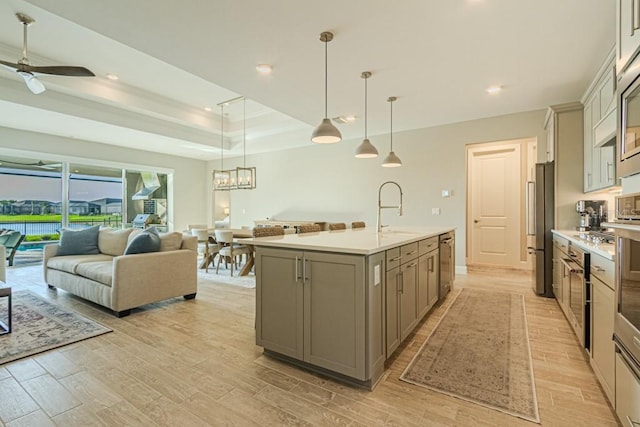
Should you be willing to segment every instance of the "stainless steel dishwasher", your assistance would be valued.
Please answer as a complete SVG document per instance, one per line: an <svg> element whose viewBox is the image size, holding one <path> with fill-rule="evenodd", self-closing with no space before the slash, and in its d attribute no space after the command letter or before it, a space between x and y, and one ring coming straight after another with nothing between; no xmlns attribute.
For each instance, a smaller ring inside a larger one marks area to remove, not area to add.
<svg viewBox="0 0 640 427"><path fill-rule="evenodd" d="M440 275L440 279L438 299L441 300L452 289L455 276L455 233L452 231L439 236Z"/></svg>

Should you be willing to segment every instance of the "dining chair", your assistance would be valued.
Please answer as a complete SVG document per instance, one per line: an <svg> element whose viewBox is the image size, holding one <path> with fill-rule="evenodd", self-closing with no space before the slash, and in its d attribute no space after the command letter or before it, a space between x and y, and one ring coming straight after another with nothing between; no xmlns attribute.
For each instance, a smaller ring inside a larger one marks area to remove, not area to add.
<svg viewBox="0 0 640 427"><path fill-rule="evenodd" d="M202 229L191 229L192 235L196 236L198 240L198 253L203 255L203 260L199 268L205 268L205 271L208 272L209 263L213 266L215 257L219 252L219 248L217 244L210 245L210 237L206 228Z"/></svg>
<svg viewBox="0 0 640 427"><path fill-rule="evenodd" d="M284 227L275 226L273 227L257 227L253 229L253 237L260 237L277 236L285 234Z"/></svg>
<svg viewBox="0 0 640 427"><path fill-rule="evenodd" d="M218 244L219 244L218 261L216 265L216 273L218 273L222 256L223 257L230 259L231 267L231 276L233 276L233 268L235 264L237 269L236 257L243 254L248 255L250 252L250 248L245 245L236 243L234 245L233 236L233 231L221 229L219 230L215 230L215 238Z"/></svg>
<svg viewBox="0 0 640 427"><path fill-rule="evenodd" d="M337 230L345 230L346 228L346 224L344 223L330 223L329 225L329 229L330 231Z"/></svg>
<svg viewBox="0 0 640 427"><path fill-rule="evenodd" d="M365 222L361 221L354 221L356 222L352 222L351 227L354 228L365 228L366 226Z"/></svg>
<svg viewBox="0 0 640 427"><path fill-rule="evenodd" d="M317 224L306 224L298 226L298 233L303 234L301 233L317 232L321 231L321 227Z"/></svg>

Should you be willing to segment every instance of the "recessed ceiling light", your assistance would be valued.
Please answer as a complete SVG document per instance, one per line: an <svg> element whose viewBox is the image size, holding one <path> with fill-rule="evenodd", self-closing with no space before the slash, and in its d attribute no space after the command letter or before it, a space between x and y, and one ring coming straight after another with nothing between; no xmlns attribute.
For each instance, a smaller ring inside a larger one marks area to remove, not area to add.
<svg viewBox="0 0 640 427"><path fill-rule="evenodd" d="M263 74L267 74L271 73L272 69L272 67L268 64L258 64L256 67L256 69L259 73Z"/></svg>
<svg viewBox="0 0 640 427"><path fill-rule="evenodd" d="M502 86L492 86L486 89L487 94L488 93L493 95L498 93L502 90Z"/></svg>
<svg viewBox="0 0 640 427"><path fill-rule="evenodd" d="M120 78L116 75L112 73L107 73L106 76L109 80L115 81L119 79Z"/></svg>
<svg viewBox="0 0 640 427"><path fill-rule="evenodd" d="M212 108L208 106L205 106L204 109L205 111L210 112L212 111Z"/></svg>
<svg viewBox="0 0 640 427"><path fill-rule="evenodd" d="M354 121L358 118L356 116L352 115L345 115L347 116L342 116L334 117L333 120L337 123L343 124L345 123L349 123Z"/></svg>

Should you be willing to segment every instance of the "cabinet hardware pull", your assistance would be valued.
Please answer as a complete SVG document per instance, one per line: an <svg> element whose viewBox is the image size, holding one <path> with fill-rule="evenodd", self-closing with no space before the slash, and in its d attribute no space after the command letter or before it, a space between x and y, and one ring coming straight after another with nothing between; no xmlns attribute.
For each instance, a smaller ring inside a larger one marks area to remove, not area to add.
<svg viewBox="0 0 640 427"><path fill-rule="evenodd" d="M416 266L418 264L414 262L414 263L409 264L405 267L408 269L408 268L412 268Z"/></svg>
<svg viewBox="0 0 640 427"><path fill-rule="evenodd" d="M308 274L306 273L310 273L310 265L308 268L308 261L305 257L303 260L303 271L304 281L306 282L310 282L310 278Z"/></svg>
<svg viewBox="0 0 640 427"><path fill-rule="evenodd" d="M613 167L613 163L609 162L606 163L607 166L606 171L607 177L607 181L612 181L610 171L612 168Z"/></svg>
<svg viewBox="0 0 640 427"><path fill-rule="evenodd" d="M396 257L391 259L390 261L397 261L401 260L402 256L398 256Z"/></svg>
<svg viewBox="0 0 640 427"><path fill-rule="evenodd" d="M299 261L300 261L298 256L296 256L295 259L295 280L296 282L301 279L301 276L299 274Z"/></svg>
<svg viewBox="0 0 640 427"><path fill-rule="evenodd" d="M602 268L596 265L592 265L592 267L595 271L600 272L605 272L605 269Z"/></svg>
<svg viewBox="0 0 640 427"><path fill-rule="evenodd" d="M433 272L434 270L434 259L435 258L431 257L429 258L428 259L429 263L428 264L428 271Z"/></svg>
<svg viewBox="0 0 640 427"><path fill-rule="evenodd" d="M401 272L400 271L396 277L397 282L398 280L398 291L399 293L403 293L403 273ZM398 276L400 276L400 279L398 279Z"/></svg>
<svg viewBox="0 0 640 427"><path fill-rule="evenodd" d="M405 255L411 255L417 253L417 251L412 251L410 252L409 252Z"/></svg>

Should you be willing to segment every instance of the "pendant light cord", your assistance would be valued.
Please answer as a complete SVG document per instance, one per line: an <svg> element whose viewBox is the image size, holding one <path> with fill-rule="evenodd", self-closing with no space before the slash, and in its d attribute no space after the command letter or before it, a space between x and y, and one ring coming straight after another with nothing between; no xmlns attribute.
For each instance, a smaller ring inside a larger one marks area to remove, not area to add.
<svg viewBox="0 0 640 427"><path fill-rule="evenodd" d="M390 101L390 137L391 147L391 151L393 151L393 101Z"/></svg>
<svg viewBox="0 0 640 427"><path fill-rule="evenodd" d="M221 170L224 171L224 159L223 155L224 135L224 104L221 104Z"/></svg>
<svg viewBox="0 0 640 427"><path fill-rule="evenodd" d="M328 84L328 54L327 56L328 42L325 36L325 42L324 40L325 48L325 118L328 118L328 110L327 106L328 102L328 88L327 90Z"/></svg>
<svg viewBox="0 0 640 427"><path fill-rule="evenodd" d="M246 99L243 99L243 166L246 170Z"/></svg>
<svg viewBox="0 0 640 427"><path fill-rule="evenodd" d="M367 139L367 103L368 105L367 96L368 92L367 85L368 78L365 78L365 110L364 108L365 116L365 139Z"/></svg>

